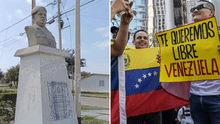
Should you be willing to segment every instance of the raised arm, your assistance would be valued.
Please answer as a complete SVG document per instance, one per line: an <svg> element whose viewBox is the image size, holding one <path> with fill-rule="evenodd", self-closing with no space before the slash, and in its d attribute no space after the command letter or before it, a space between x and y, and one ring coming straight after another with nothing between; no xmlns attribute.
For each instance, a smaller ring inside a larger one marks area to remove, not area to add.
<svg viewBox="0 0 220 124"><path fill-rule="evenodd" d="M129 5L129 7L128 11L124 11L126 12L121 16L121 21L120 25L119 32L113 45L111 45L111 55L112 57L117 56L123 53L124 50L128 40L128 35L129 25L133 18L133 14L131 8L133 4L133 0Z"/></svg>

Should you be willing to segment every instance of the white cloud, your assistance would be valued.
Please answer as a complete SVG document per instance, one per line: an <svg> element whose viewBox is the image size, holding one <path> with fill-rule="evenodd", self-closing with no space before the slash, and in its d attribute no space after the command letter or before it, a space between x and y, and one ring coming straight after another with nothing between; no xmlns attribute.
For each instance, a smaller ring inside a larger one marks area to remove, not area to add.
<svg viewBox="0 0 220 124"><path fill-rule="evenodd" d="M26 0L27 3L31 4L32 2L32 0Z"/></svg>
<svg viewBox="0 0 220 124"><path fill-rule="evenodd" d="M16 10L17 15L16 13L16 15L21 18L24 18L24 15L22 10L20 9Z"/></svg>
<svg viewBox="0 0 220 124"><path fill-rule="evenodd" d="M43 0L36 0L36 6L46 6L48 4L44 2L41 1ZM26 0L27 3L32 4L32 0Z"/></svg>
<svg viewBox="0 0 220 124"><path fill-rule="evenodd" d="M22 10L20 9L19 8L16 12L18 13L16 14L22 14Z"/></svg>
<svg viewBox="0 0 220 124"><path fill-rule="evenodd" d="M104 49L109 47L109 40L107 38L107 40L99 42L97 42L93 43L93 45L101 49Z"/></svg>
<svg viewBox="0 0 220 124"><path fill-rule="evenodd" d="M94 31L101 32L102 33L102 37L109 37L109 33L110 31L109 27L100 27L102 28L98 28Z"/></svg>
<svg viewBox="0 0 220 124"><path fill-rule="evenodd" d="M7 17L8 20L11 20L12 17L9 15Z"/></svg>

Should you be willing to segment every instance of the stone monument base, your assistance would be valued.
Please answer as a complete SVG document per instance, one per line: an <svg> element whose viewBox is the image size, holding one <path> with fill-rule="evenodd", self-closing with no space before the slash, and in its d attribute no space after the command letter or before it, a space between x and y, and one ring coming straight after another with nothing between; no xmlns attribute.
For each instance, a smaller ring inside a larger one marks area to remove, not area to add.
<svg viewBox="0 0 220 124"><path fill-rule="evenodd" d="M74 106L72 93L71 92L71 87L68 78L65 60L65 58L69 57L69 53L65 51L45 46L39 45L34 46L18 50L15 54L16 57L21 57L20 62L19 78L18 87L16 106L15 120L15 124L78 124L76 113Z"/></svg>

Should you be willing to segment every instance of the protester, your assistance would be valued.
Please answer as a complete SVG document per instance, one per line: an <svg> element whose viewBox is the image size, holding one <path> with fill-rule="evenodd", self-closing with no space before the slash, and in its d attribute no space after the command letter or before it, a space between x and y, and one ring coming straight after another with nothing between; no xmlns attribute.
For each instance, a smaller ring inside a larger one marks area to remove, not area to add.
<svg viewBox="0 0 220 124"><path fill-rule="evenodd" d="M179 122L179 124L194 124L194 123L191 116L190 110L190 106L188 105L186 106L184 106L179 109L177 116L177 122Z"/></svg>
<svg viewBox="0 0 220 124"><path fill-rule="evenodd" d="M112 35L113 33L111 41L114 42L118 34L119 28L115 26L113 26L112 25L111 30Z"/></svg>
<svg viewBox="0 0 220 124"><path fill-rule="evenodd" d="M111 29L112 37L111 41L114 42L118 34L119 28L115 26L112 26ZM130 36L130 32L128 32L128 40L126 41L129 41Z"/></svg>
<svg viewBox="0 0 220 124"><path fill-rule="evenodd" d="M123 13L121 17L120 28L118 34L114 42L115 43L111 45L111 57L114 57L122 54L124 50L127 43L128 37L128 35L127 35L129 31L129 25L133 18L133 13L131 9L132 5L133 5L133 1L130 2L130 5L128 0L124 1L125 0L115 0L115 1L111 7L111 21L115 14L121 11L126 10L124 14Z"/></svg>
<svg viewBox="0 0 220 124"><path fill-rule="evenodd" d="M142 30L137 30L134 34L134 38L132 42L134 44L136 49L147 48L148 48L149 43L147 33L146 31L141 29Z"/></svg>
<svg viewBox="0 0 220 124"><path fill-rule="evenodd" d="M202 81L191 81L190 94L189 96L190 110L192 117L193 120L195 124L216 124L220 123L220 80L204 80ZM207 1L199 1L194 8L191 9L192 15L194 22L196 22L207 19L214 16L215 11L215 7L214 6L211 2ZM157 58L157 59L160 64L160 56L158 53ZM219 43L218 47L219 55L220 53L220 45Z"/></svg>
<svg viewBox="0 0 220 124"><path fill-rule="evenodd" d="M161 112L157 112L153 113L145 114L141 115L127 118L127 124L161 124L162 122ZM135 46L136 49L148 48L149 41L148 40L147 32L144 30L137 30L134 34L133 40L132 42Z"/></svg>

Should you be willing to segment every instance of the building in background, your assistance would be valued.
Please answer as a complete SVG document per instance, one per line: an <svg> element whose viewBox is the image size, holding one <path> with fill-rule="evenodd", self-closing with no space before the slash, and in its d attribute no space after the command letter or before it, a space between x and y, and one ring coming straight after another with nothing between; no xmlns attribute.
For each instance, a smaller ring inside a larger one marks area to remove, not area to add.
<svg viewBox="0 0 220 124"><path fill-rule="evenodd" d="M134 29L133 30L139 29L143 29L147 31L148 31L148 0L136 0L135 2L135 6L137 14L136 13L136 18L134 18L136 25Z"/></svg>
<svg viewBox="0 0 220 124"><path fill-rule="evenodd" d="M81 78L81 91L90 92L109 92L109 75L107 74L91 74L87 76Z"/></svg>

